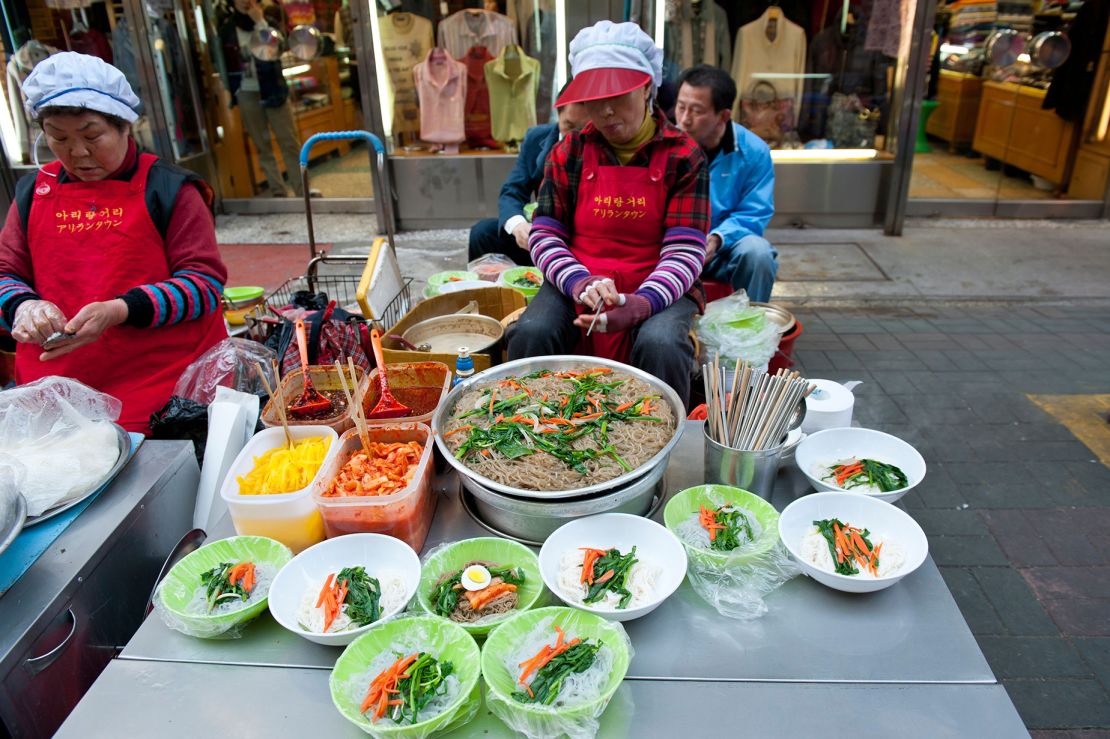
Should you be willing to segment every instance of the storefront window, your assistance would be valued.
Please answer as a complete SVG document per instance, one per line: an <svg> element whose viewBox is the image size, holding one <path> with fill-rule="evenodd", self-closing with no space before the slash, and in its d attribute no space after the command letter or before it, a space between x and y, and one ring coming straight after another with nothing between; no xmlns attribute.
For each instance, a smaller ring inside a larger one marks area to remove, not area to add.
<svg viewBox="0 0 1110 739"><path fill-rule="evenodd" d="M727 70L737 84L738 94L732 117L771 146L775 160L889 158L887 143L892 124L892 92L897 62L907 40L913 2L890 1L833 3L746 1L718 4L709 0L680 0L666 3L665 44L665 77L673 86L685 68L704 63Z"/></svg>
<svg viewBox="0 0 1110 739"><path fill-rule="evenodd" d="M561 83L558 18L555 0L491 0L476 2L380 2L373 22L383 125L394 155L415 156L437 153L502 153L515 151L528 127L554 120L553 102Z"/></svg>
<svg viewBox="0 0 1110 739"><path fill-rule="evenodd" d="M118 4L74 0L64 3L41 0L0 0L5 22L2 31L5 83L2 90L3 104L0 113L0 138L6 155L17 176L32 169L36 153L40 165L55 158L39 136L39 129L24 109L21 84L40 61L61 51L74 51L97 56L121 69L138 95L142 98L140 80L134 57L128 24ZM151 145L149 124L144 114L132 128L141 144Z"/></svg>
<svg viewBox="0 0 1110 739"><path fill-rule="evenodd" d="M936 21L937 42L929 89L921 111L922 123L914 158L910 197L916 199L1002 202L1103 199L1103 187L1083 187L1088 172L1079 160L1080 144L1102 96L1093 83L1106 40L1106 13L1098 13L1100 3L1053 0L986 3L957 0L940 5Z"/></svg>

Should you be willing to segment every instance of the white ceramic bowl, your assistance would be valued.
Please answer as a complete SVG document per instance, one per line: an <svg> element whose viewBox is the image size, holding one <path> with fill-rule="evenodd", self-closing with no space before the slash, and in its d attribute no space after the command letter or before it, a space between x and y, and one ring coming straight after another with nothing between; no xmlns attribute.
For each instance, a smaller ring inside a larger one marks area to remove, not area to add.
<svg viewBox="0 0 1110 739"><path fill-rule="evenodd" d="M269 609L274 618L286 629L310 641L327 646L343 646L352 642L361 634L404 610L415 594L420 581L421 567L418 555L404 542L393 537L380 534L365 533L346 535L326 540L307 549L296 556L280 571L272 583L269 595ZM297 612L306 591L310 589L318 591L330 573L338 573L342 568L362 565L371 577L398 576L404 584L405 596L401 603L384 612L378 621L359 628L337 633L320 634L304 630L298 623Z"/></svg>
<svg viewBox="0 0 1110 739"><path fill-rule="evenodd" d="M779 521L780 538L807 575L830 588L851 593L875 592L891 586L920 567L928 554L928 541L920 525L910 516L899 508L868 496L842 492L830 492L804 496L791 503L782 511ZM802 557L802 539L813 527L813 521L836 518L844 523L868 530L888 541L898 543L903 549L905 557L903 566L894 574L877 578L843 575L820 569Z"/></svg>
<svg viewBox="0 0 1110 739"><path fill-rule="evenodd" d="M613 621L628 621L650 613L677 589L685 577L687 569L687 555L679 539L663 526L644 517L622 513L608 513L577 519L560 527L547 538L541 549L539 556L541 574L548 589L569 606L593 613ZM620 610L610 610L574 602L559 587L559 563L566 551L585 547L616 548L626 555L636 545L638 559L660 570L652 600L644 605Z"/></svg>
<svg viewBox="0 0 1110 739"><path fill-rule="evenodd" d="M794 456L796 464L818 491L847 492L891 503L897 501L921 482L925 477L926 465L922 456L914 447L896 437L879 431L862 428L833 428L810 434L798 444ZM873 459L899 467L907 477L908 485L898 490L885 493L864 493L860 491L846 491L820 478L822 466L853 457Z"/></svg>

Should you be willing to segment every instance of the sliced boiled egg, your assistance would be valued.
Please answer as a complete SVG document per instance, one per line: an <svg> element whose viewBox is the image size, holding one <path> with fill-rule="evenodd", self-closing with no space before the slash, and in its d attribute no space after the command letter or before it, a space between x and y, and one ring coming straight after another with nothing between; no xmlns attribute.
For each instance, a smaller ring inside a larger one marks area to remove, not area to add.
<svg viewBox="0 0 1110 739"><path fill-rule="evenodd" d="M489 586L492 580L492 576L487 568L481 565L469 565L463 572L461 578L461 583L464 589L470 591L479 591Z"/></svg>

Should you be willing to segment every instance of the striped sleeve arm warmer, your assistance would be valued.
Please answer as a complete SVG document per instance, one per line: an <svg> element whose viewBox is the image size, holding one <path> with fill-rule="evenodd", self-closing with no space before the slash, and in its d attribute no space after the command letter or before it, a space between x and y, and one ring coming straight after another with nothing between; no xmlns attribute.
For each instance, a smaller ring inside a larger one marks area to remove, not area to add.
<svg viewBox="0 0 1110 739"><path fill-rule="evenodd" d="M194 320L220 309L220 297L224 287L212 276L190 270L181 270L174 273L169 280L137 287L120 296L128 306L129 314L125 325L147 328L152 328Z"/></svg>
<svg viewBox="0 0 1110 739"><path fill-rule="evenodd" d="M541 270L545 279L573 300L574 296L570 294L571 285L580 278L589 276L589 272L572 253L567 244L569 236L564 225L556 219L539 215L535 218L529 239L529 246L534 264Z"/></svg>
<svg viewBox="0 0 1110 739"><path fill-rule="evenodd" d="M671 227L665 233L659 263L654 270L635 292L646 298L651 305L653 315L668 307L684 295L692 286L701 272L706 252L706 234L695 229L684 227Z"/></svg>
<svg viewBox="0 0 1110 739"><path fill-rule="evenodd" d="M41 299L37 293L24 281L15 275L7 274L0 274L0 325L4 330L11 331L14 323L15 311L24 301Z"/></svg>

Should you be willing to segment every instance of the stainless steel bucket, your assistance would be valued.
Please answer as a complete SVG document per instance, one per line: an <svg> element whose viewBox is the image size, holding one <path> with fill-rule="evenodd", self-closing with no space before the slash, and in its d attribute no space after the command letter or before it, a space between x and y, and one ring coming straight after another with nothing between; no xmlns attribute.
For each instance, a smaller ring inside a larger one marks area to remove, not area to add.
<svg viewBox="0 0 1110 739"><path fill-rule="evenodd" d="M704 469L705 483L728 485L746 490L770 502L783 451L781 444L772 449L757 451L737 450L723 446L710 437L707 425L702 428L705 439L704 458Z"/></svg>

